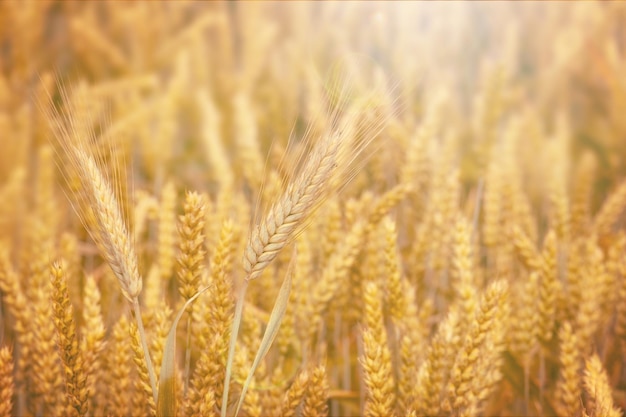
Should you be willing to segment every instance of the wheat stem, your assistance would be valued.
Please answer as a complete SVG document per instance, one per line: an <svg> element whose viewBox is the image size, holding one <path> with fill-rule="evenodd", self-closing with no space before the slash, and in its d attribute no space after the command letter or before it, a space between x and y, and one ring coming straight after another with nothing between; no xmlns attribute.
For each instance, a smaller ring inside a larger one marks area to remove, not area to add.
<svg viewBox="0 0 626 417"><path fill-rule="evenodd" d="M226 417L230 382L232 377L232 371L235 353L235 349L240 326L242 320L245 294L248 286L248 280L244 281L240 290L235 309L235 314L233 318L233 322L231 332L228 352L227 359L223 391L221 409L221 417Z"/></svg>

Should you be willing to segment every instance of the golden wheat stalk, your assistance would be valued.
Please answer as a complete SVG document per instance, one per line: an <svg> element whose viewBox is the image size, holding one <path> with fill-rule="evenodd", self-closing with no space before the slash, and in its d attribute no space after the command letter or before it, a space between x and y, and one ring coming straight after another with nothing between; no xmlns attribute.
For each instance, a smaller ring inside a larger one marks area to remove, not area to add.
<svg viewBox="0 0 626 417"><path fill-rule="evenodd" d="M139 379L135 381L135 392L133 397L133 401L138 403L137 411L141 412L143 414L147 413L151 416L156 415L156 405L153 399L149 376L149 372L146 364L137 327L134 323L131 323L129 327L129 332L131 341L131 345L133 353L133 360L136 366Z"/></svg>
<svg viewBox="0 0 626 417"><path fill-rule="evenodd" d="M368 282L364 284L363 295L364 302L363 321L363 347L364 353L360 361L364 371L364 378L367 389L367 395L364 410L366 416L384 416L391 415L395 408L396 396L394 390L394 380L392 370L391 356L387 342L387 335L384 326L381 297L379 289L375 282Z"/></svg>
<svg viewBox="0 0 626 417"><path fill-rule="evenodd" d="M314 368L311 372L310 380L305 393L304 401L302 407L302 416L318 416L323 417L328 415L328 409L327 404L329 387L328 386L326 366L322 364Z"/></svg>
<svg viewBox="0 0 626 417"><path fill-rule="evenodd" d="M132 365L130 363L130 359L133 355L132 346L128 343L129 327L129 323L126 316L122 315L118 321L114 324L110 337L106 367L107 375L105 388L107 389L109 397L105 414L114 415L128 415L131 398Z"/></svg>
<svg viewBox="0 0 626 417"><path fill-rule="evenodd" d="M589 404L588 408L590 417L617 417L622 416L622 412L614 404L607 374L597 354L594 354L591 358L587 359L585 367L583 380L585 389L589 397Z"/></svg>
<svg viewBox="0 0 626 417"><path fill-rule="evenodd" d="M76 326L73 315L73 307L70 302L69 295L63 268L60 263L54 263L51 268L52 284L52 297L55 324L57 331L59 351L65 372L65 384L70 404L81 417L86 415L88 410L88 399L87 382L82 353L78 348L78 342L76 334Z"/></svg>
<svg viewBox="0 0 626 417"><path fill-rule="evenodd" d="M93 131L89 125L90 120L81 119L81 101L71 103L70 111L74 110L77 114L66 114L64 119L56 115L50 115L60 148L64 151L77 174L95 218L96 224L94 228L87 227L89 232L96 242L109 266L117 277L123 295L131 303L141 338L145 358L148 369L155 403L157 399L156 380L148 349L138 298L142 288L142 279L138 272L137 261L132 239L125 222L119 202L107 178L103 173L94 157L88 152L93 138ZM121 187L120 171L123 167L116 165L112 167L114 187ZM82 212L82 220L86 222L87 214Z"/></svg>
<svg viewBox="0 0 626 417"><path fill-rule="evenodd" d="M564 415L578 415L580 412L580 400L579 395L580 391L581 379L579 373L581 366L581 352L577 349L578 337L570 323L565 322L559 332L560 346L559 360L561 367L555 393L560 413Z"/></svg>
<svg viewBox="0 0 626 417"><path fill-rule="evenodd" d="M14 392L13 361L13 355L10 349L5 346L0 349L0 417L7 417L11 416L13 404L12 404Z"/></svg>
<svg viewBox="0 0 626 417"><path fill-rule="evenodd" d="M443 388L450 368L453 364L454 357L450 358L450 348L460 349L459 337L456 333L459 321L459 313L458 309L450 309L446 317L441 321L428 349L425 360L419 368L417 376L417 383L415 388L414 403L411 408L418 410L419 414L428 415L439 415L441 411L441 404Z"/></svg>
<svg viewBox="0 0 626 417"><path fill-rule="evenodd" d="M80 349L83 354L83 360L87 377L87 389L90 395L91 403L88 408L93 410L96 408L93 404L103 397L97 392L96 387L103 372L103 359L100 355L104 348L107 341L105 338L106 334L102 315L101 302L101 295L93 276L86 276L84 282L84 297L82 313L83 327ZM97 407L102 404L95 404Z"/></svg>
<svg viewBox="0 0 626 417"><path fill-rule="evenodd" d="M492 283L486 290L480 302L480 307L471 323L471 327L462 345L450 374L450 379L448 383L448 390L451 408L453 415L471 415L478 412L479 399L476 394L482 391L481 383L489 364L480 363L481 356L485 356L485 351L493 350L497 335L493 333L498 331L502 324L497 321L502 319L500 311L503 307L503 303L508 291L507 281L500 280ZM473 375L480 375L475 379Z"/></svg>
<svg viewBox="0 0 626 417"><path fill-rule="evenodd" d="M281 417L292 417L296 415L297 408L303 399L310 382L310 370L305 368L300 372L298 374L293 382L286 391L281 406Z"/></svg>
<svg viewBox="0 0 626 417"><path fill-rule="evenodd" d="M205 205L202 196L194 192L188 192L186 198L184 208L184 215L180 217L180 222L178 226L180 246L177 271L179 287L179 292L185 302L189 300L198 290L204 263L205 252L204 247L204 237L203 233L205 225L204 218ZM189 307L186 326L187 334L184 377L185 383L184 393L187 393L190 372L191 352L191 345L193 306Z"/></svg>
<svg viewBox="0 0 626 417"><path fill-rule="evenodd" d="M9 254L5 247L0 244L0 290L2 293L2 301L6 306L9 313L13 316L14 320L13 328L16 334L16 339L19 356L16 355L15 376L15 389L18 395L17 408L18 413L24 410L25 388L32 384L33 376L33 357L36 347L33 342L34 334L32 327L32 306L22 290L19 281L20 278L14 269L10 259Z"/></svg>
<svg viewBox="0 0 626 417"><path fill-rule="evenodd" d="M100 243L103 255L118 279L123 295L132 303L136 300L142 290L142 280L138 271L137 260L130 236L128 232L116 198L106 179L98 167L94 159L83 150L74 147L73 152L77 162L82 184L89 190L88 196L94 210L98 228L96 241Z"/></svg>

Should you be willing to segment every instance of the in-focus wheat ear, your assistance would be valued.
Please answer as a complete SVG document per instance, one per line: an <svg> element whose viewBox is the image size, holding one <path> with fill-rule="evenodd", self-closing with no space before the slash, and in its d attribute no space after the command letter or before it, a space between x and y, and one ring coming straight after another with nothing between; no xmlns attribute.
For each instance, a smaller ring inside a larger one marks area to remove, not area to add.
<svg viewBox="0 0 626 417"><path fill-rule="evenodd" d="M80 87L71 97L63 86L58 86L68 106L64 113L53 113L48 115L55 135L55 142L57 153L60 159L65 159L69 162L65 176L70 189L73 189L70 179L72 175L77 175L82 193L73 196L77 201L81 196L87 200L89 207L82 208L76 200L72 202L77 209L77 213L87 230L98 246L101 253L113 271L119 282L123 295L132 303L142 291L142 280L138 272L137 261L132 240L127 228L118 198L121 182L126 180L124 173L125 168L120 161L113 160L114 166L106 168L104 159L105 155L100 154L98 141L91 126L95 121L89 118L96 118L85 110L84 102L89 92ZM88 221L90 214L94 217L95 225ZM114 149L109 149L112 154L116 153ZM105 175L111 171L111 176Z"/></svg>
<svg viewBox="0 0 626 417"><path fill-rule="evenodd" d="M248 241L243 261L247 281L257 278L268 264L276 257L278 253L289 241L298 227L310 216L312 209L323 194L326 185L336 169L337 156L341 140L339 134L333 134L324 139L315 150L311 158L307 161L302 173L296 181L288 185L287 190L272 207L260 225L254 228Z"/></svg>
<svg viewBox="0 0 626 417"><path fill-rule="evenodd" d="M68 159L70 167L78 177L80 184L95 220L95 226L87 221L89 214L85 211L78 211L79 216L97 245L100 251L117 278L124 297L131 303L139 332L150 380L154 402L157 402L156 380L147 345L138 298L142 288L142 280L137 267L137 260L132 239L125 222L117 196L120 195L121 183L126 178L119 178L125 168L119 161L115 161L108 171L113 173L113 178L108 178L104 173L104 155L98 154L102 144L98 143L91 125L95 121L90 119L89 107L84 103L90 93L83 88L70 97L65 89L60 85L61 93L68 106L64 114L54 113L48 115L54 132L59 155ZM118 192L116 196L108 180L112 180Z"/></svg>
<svg viewBox="0 0 626 417"><path fill-rule="evenodd" d="M89 200L93 203L92 207L97 221L98 233L97 241L101 246L102 253L118 279L123 295L132 303L138 298L142 288L142 281L138 271L136 255L128 232L114 195L107 182L91 156L81 149L74 148L74 155L78 164L79 171L84 185L89 191Z"/></svg>

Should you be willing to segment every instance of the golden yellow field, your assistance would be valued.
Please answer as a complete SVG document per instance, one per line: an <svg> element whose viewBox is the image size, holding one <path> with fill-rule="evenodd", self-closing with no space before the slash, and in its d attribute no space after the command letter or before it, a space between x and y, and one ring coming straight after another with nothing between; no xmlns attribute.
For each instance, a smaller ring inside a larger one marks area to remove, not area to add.
<svg viewBox="0 0 626 417"><path fill-rule="evenodd" d="M405 2L77 2L28 0L0 2L0 416L358 416L622 416L626 402L626 2L556 2L417 3Z"/></svg>

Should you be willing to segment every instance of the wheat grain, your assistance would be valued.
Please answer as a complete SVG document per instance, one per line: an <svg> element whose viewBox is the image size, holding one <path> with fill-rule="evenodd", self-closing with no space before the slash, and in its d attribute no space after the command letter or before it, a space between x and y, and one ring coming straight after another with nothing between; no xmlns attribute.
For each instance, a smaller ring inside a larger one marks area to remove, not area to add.
<svg viewBox="0 0 626 417"><path fill-rule="evenodd" d="M105 399L96 388L102 376L102 365L103 361L100 355L106 346L105 331L102 314L101 303L101 295L93 276L87 276L85 279L84 290L82 339L80 341L80 350L83 355L83 361L85 369L87 390L89 393L91 403L88 408L92 410L100 410L104 403Z"/></svg>
<svg viewBox="0 0 626 417"><path fill-rule="evenodd" d="M173 182L169 181L162 187L158 216L158 262L159 272L162 280L166 281L170 279L174 265L175 259L176 229L176 216L175 212L177 199L175 186Z"/></svg>
<svg viewBox="0 0 626 417"><path fill-rule="evenodd" d="M311 371L311 375L309 383L305 392L304 401L302 407L302 415L323 417L328 415L327 396L328 398L328 385L325 365L318 365Z"/></svg>
<svg viewBox="0 0 626 417"><path fill-rule="evenodd" d="M557 263L556 234L551 230L545 237L542 258L539 294L539 300L538 309L540 318L539 325L539 339L544 346L547 346L552 338L556 312L556 301L560 288L558 278Z"/></svg>
<svg viewBox="0 0 626 417"><path fill-rule="evenodd" d="M511 346L518 354L522 356L522 362L526 367L530 364L531 358L534 352L534 347L537 342L538 324L539 318L536 313L536 300L538 299L539 281L539 275L536 273L531 273L528 278L523 284L521 295L518 299L514 311L515 319L512 324L513 332Z"/></svg>
<svg viewBox="0 0 626 417"><path fill-rule="evenodd" d="M59 352L65 372L65 385L70 404L81 417L86 415L88 411L88 395L85 370L82 353L78 349L78 342L76 334L76 326L73 315L73 306L71 305L63 267L58 262L51 266L52 286L52 293L51 297L53 305L55 323L57 332Z"/></svg>
<svg viewBox="0 0 626 417"><path fill-rule="evenodd" d="M179 229L180 254L178 260L178 268L179 292L185 301L192 297L198 291L206 252L204 249L204 216L205 206L202 198L198 193L189 192L186 197L184 209L184 216L180 217Z"/></svg>
<svg viewBox="0 0 626 417"><path fill-rule="evenodd" d="M291 417L295 416L298 408L305 394L310 382L310 370L304 369L298 373L298 374L293 382L286 391L282 402L280 415L283 417Z"/></svg>
<svg viewBox="0 0 626 417"><path fill-rule="evenodd" d="M409 299L405 293L406 285L401 275L399 263L400 260L397 251L397 247L396 238L397 234L396 227L393 221L387 217L383 220L382 224L385 233L384 250L385 273L386 289L386 303L389 308L390 315L395 322L400 322L408 307Z"/></svg>
<svg viewBox="0 0 626 417"><path fill-rule="evenodd" d="M607 290L608 290L605 267L603 261L604 257L601 251L592 241L588 241L584 252L587 260L587 263L581 281L581 292L585 295L582 299L573 323L572 327L576 329L576 334L578 343L577 347L581 354L586 355L591 347L590 343L603 318L602 300L606 300L608 296Z"/></svg>
<svg viewBox="0 0 626 417"><path fill-rule="evenodd" d="M441 321L428 349L425 360L419 368L417 376L417 384L415 388L414 403L411 408L418 410L418 414L431 415L436 415L441 412L442 392L449 372L448 367L453 365L454 357L456 352L451 355L450 349L459 347L458 335L455 334L459 319L457 310L451 309L445 319Z"/></svg>
<svg viewBox="0 0 626 417"><path fill-rule="evenodd" d="M244 263L244 269L247 275L246 279L251 280L257 278L268 264L275 258L278 253L290 240L292 236L311 214L315 206L326 191L330 180L337 166L337 159L342 140L338 134L331 134L322 140L313 151L311 156L306 162L298 178L288 185L284 193L271 208L260 224L253 229L245 250Z"/></svg>
<svg viewBox="0 0 626 417"><path fill-rule="evenodd" d="M19 285L18 276L12 266L6 248L0 246L0 289L3 294L3 302L7 304L7 308L16 321L13 325L20 351L15 368L16 373L15 382L18 392L23 391L24 387L29 385L33 377L32 372L33 363L32 358L34 346L33 342L32 317L32 306L27 301Z"/></svg>
<svg viewBox="0 0 626 417"><path fill-rule="evenodd" d="M89 189L89 199L94 208L97 223L96 240L99 243L104 256L117 278L124 296L131 302L137 299L142 289L142 281L138 271L136 255L118 204L116 199L106 180L97 166L93 158L78 148L74 148L72 151L75 158L83 186Z"/></svg>
<svg viewBox="0 0 626 417"><path fill-rule="evenodd" d="M586 360L584 375L584 386L586 391L590 398L588 409L591 417L599 416L616 417L621 416L622 412L614 406L614 404L607 375L598 356L595 354Z"/></svg>
<svg viewBox="0 0 626 417"><path fill-rule="evenodd" d="M137 327L134 323L130 323L129 328L132 349L133 353L132 357L136 367L139 377L135 382L135 391L132 398L133 406L133 414L149 415L152 416L156 415L156 406L152 394L148 369L145 360Z"/></svg>
<svg viewBox="0 0 626 417"><path fill-rule="evenodd" d="M560 409L560 413L567 415L578 415L580 412L580 403L579 396L581 380L579 373L581 366L581 355L577 348L578 341L577 336L570 323L565 323L559 332L560 346L559 360L561 365L559 381L556 390L556 395Z"/></svg>
<svg viewBox="0 0 626 417"><path fill-rule="evenodd" d="M0 349L0 416L5 417L12 415L14 390L13 371L13 355L9 348L6 346Z"/></svg>
<svg viewBox="0 0 626 417"><path fill-rule="evenodd" d="M452 263L452 277L453 287L457 297L460 306L461 316L459 326L462 328L469 328L471 322L471 318L476 310L478 298L476 292L473 274L474 269L471 254L471 234L469 229L469 225L464 218L460 217L457 221L453 237L454 239Z"/></svg>
<svg viewBox="0 0 626 417"><path fill-rule="evenodd" d="M383 322L381 293L374 282L365 283L363 294L364 300L364 327L363 334L364 354L361 360L364 372L364 378L367 389L367 396L364 410L364 414L370 416L390 416L395 408L395 400L394 383L391 366L391 357L387 341L387 337Z"/></svg>
<svg viewBox="0 0 626 417"><path fill-rule="evenodd" d="M407 309L400 324L399 370L398 383L398 396L397 405L398 413L407 413L412 410L415 411L417 372L424 358L430 330L428 320L432 314L433 304L426 302L418 312L414 295L414 290L410 285L406 285L404 290L407 294Z"/></svg>
<svg viewBox="0 0 626 417"><path fill-rule="evenodd" d="M222 226L219 242L211 261L211 281L213 285L210 290L211 302L205 324L201 330L202 336L207 340L201 344L205 346L196 365L196 370L191 381L192 390L190 403L192 407L191 413L199 413L203 397L221 404L225 371L226 357L230 335L230 326L232 321L234 304L230 274L232 267L233 239L233 222L225 221ZM208 394L209 389L214 394Z"/></svg>
<svg viewBox="0 0 626 417"><path fill-rule="evenodd" d="M113 415L127 415L130 410L132 396L130 391L132 378L131 377L131 365L129 362L133 355L132 346L128 343L129 327L130 325L125 316L121 316L113 328L113 334L108 349L106 369L107 373L107 384L108 396L111 400L107 402L106 413Z"/></svg>
<svg viewBox="0 0 626 417"><path fill-rule="evenodd" d="M503 308L502 304L508 290L505 281L496 281L489 286L482 298L479 309L476 313L470 329L463 342L462 348L457 357L451 371L447 389L449 393L450 406L454 415L471 415L478 412L478 393L482 390L480 376L477 380L473 378L474 373L481 376L488 370L482 367L489 364L488 360L486 364L480 362L481 356L489 344L495 344L498 337L495 333L501 325L498 321L502 318L499 311Z"/></svg>
<svg viewBox="0 0 626 417"><path fill-rule="evenodd" d="M66 397L62 395L64 383L61 363L56 349L55 336L55 327L51 313L49 291L49 286L37 288L34 294L32 313L33 338L31 343L33 348L32 359L33 380L35 384L33 390L41 396L41 405L45 413L58 414L66 412Z"/></svg>

